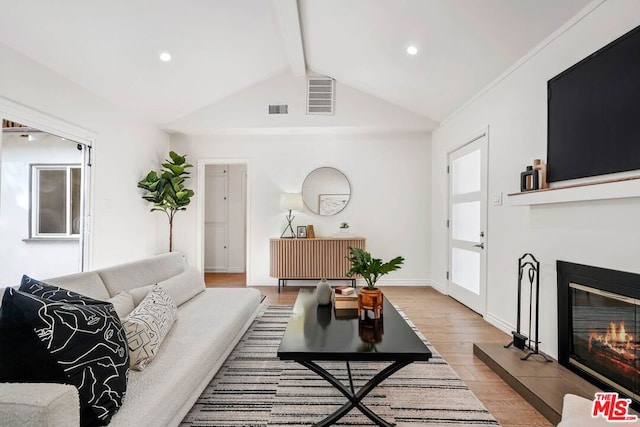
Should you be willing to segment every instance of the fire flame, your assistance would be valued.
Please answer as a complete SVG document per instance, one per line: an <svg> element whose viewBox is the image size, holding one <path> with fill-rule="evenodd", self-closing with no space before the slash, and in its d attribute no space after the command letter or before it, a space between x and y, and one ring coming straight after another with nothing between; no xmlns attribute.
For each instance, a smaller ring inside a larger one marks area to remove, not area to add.
<svg viewBox="0 0 640 427"><path fill-rule="evenodd" d="M634 340L634 336L626 333L624 321L621 321L619 326L614 322L610 322L609 327L605 334L593 332L590 335L588 348L591 352L593 340L597 341L601 344L606 346L620 354L623 354L631 349Z"/></svg>

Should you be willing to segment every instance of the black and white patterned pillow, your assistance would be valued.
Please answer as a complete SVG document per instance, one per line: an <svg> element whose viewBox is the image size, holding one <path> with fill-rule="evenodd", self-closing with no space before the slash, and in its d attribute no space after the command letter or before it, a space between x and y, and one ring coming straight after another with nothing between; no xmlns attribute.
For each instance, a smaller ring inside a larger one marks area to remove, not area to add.
<svg viewBox="0 0 640 427"><path fill-rule="evenodd" d="M52 300L62 302L78 303L83 305L104 304L107 302L94 299L60 287L52 285L46 283L32 278L26 275L23 275L19 289L20 291L35 295Z"/></svg>
<svg viewBox="0 0 640 427"><path fill-rule="evenodd" d="M129 353L124 330L112 305L24 277L20 290L6 289L0 314L0 369L0 381L23 382L60 382L74 385L78 389L81 407L81 425L106 425L112 416L121 406L125 395L129 368ZM5 335L6 330L14 328L21 332ZM41 365L45 368L36 368L36 372L27 372L35 365ZM29 363L25 363L19 357L28 357ZM6 359L14 359L5 365Z"/></svg>
<svg viewBox="0 0 640 427"><path fill-rule="evenodd" d="M168 333L176 319L177 308L172 298L157 285L153 285L146 298L122 321L130 351L130 365L132 369L143 370L156 356L165 337Z"/></svg>

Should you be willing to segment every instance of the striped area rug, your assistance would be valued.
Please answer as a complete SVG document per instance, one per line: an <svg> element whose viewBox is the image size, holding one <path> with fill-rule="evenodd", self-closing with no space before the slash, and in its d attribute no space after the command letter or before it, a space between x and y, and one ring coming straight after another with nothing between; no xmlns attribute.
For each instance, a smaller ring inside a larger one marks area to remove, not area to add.
<svg viewBox="0 0 640 427"><path fill-rule="evenodd" d="M326 381L297 363L280 361L275 355L292 310L292 306L268 306L255 321L182 422L182 427L193 426L309 426L321 420L346 402L346 398ZM493 417L453 370L414 326L417 333L431 349L433 357L430 361L414 363L403 368L382 383L364 399L365 404L384 419L399 426L450 426L499 425ZM357 387L363 384L388 363L352 362L352 373ZM369 426L373 423L357 409L353 410L338 422L339 426ZM346 365L341 362L319 363L343 380L347 382Z"/></svg>

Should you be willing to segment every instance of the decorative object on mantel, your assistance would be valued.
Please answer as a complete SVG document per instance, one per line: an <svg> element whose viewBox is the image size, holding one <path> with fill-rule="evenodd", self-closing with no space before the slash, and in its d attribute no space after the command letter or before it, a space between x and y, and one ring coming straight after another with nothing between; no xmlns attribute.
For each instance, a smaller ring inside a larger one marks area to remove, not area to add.
<svg viewBox="0 0 640 427"><path fill-rule="evenodd" d="M521 172L520 183L520 192L532 191L542 189L548 189L549 187L547 180L547 164L542 163L540 159L533 159L533 166L527 166L525 171Z"/></svg>
<svg viewBox="0 0 640 427"><path fill-rule="evenodd" d="M360 317L364 311L373 311L373 317L377 319L382 316L383 304L383 295L381 291L375 287L377 280L382 276L392 271L400 269L404 259L401 255L383 264L382 259L373 258L370 253L362 249L358 248L348 247L351 257L347 257L352 267L347 271L346 276L351 277L358 275L364 278L367 284L367 288L363 288L358 295L358 316Z"/></svg>
<svg viewBox="0 0 640 427"><path fill-rule="evenodd" d="M147 192L141 197L154 205L151 211L162 211L167 215L169 223L169 252L172 252L173 224L174 215L179 211L184 211L190 203L190 199L194 195L194 191L185 187L184 184L190 173L186 170L194 166L186 162L186 155L182 156L171 150L169 154L171 160L165 159L159 174L152 170L141 180L136 184Z"/></svg>
<svg viewBox="0 0 640 427"><path fill-rule="evenodd" d="M332 298L332 289L329 282L324 278L316 285L316 300L319 305L327 305L331 304Z"/></svg>
<svg viewBox="0 0 640 427"><path fill-rule="evenodd" d="M548 363L553 361L540 351L538 338L539 326L539 279L540 265L536 258L530 253L526 253L518 259L518 285L517 326L516 331L512 331L513 339L510 343L504 346L506 348L513 346L524 351L528 350L527 354L520 359L526 360L533 355L541 355ZM529 294L528 329L529 335L527 336L521 333L522 295L522 280L526 269L529 285ZM533 337L531 332L532 324L532 312L535 311L535 328ZM533 294L534 282L535 280L535 299Z"/></svg>
<svg viewBox="0 0 640 427"><path fill-rule="evenodd" d="M280 202L280 211L288 211L286 218L288 223L281 235L281 238L295 238L296 236L292 226L292 222L295 217L296 216L292 216L292 211L303 211L304 207L302 196L300 193L285 193L281 195Z"/></svg>
<svg viewBox="0 0 640 427"><path fill-rule="evenodd" d="M312 225L307 225L306 228L306 232L307 238L315 238L314 226Z"/></svg>
<svg viewBox="0 0 640 427"><path fill-rule="evenodd" d="M539 189L538 171L533 169L533 166L526 166L526 171L521 172L520 179L520 188L521 192L530 191Z"/></svg>
<svg viewBox="0 0 640 427"><path fill-rule="evenodd" d="M346 222L341 222L339 229L340 233L342 233L347 234L349 231L349 224Z"/></svg>
<svg viewBox="0 0 640 427"><path fill-rule="evenodd" d="M533 164L533 170L539 171L539 175L538 179L539 183L539 189L545 189L549 188L547 180L547 164L542 163L540 159L534 159Z"/></svg>
<svg viewBox="0 0 640 427"><path fill-rule="evenodd" d="M297 238L307 238L307 227L305 226L297 226Z"/></svg>

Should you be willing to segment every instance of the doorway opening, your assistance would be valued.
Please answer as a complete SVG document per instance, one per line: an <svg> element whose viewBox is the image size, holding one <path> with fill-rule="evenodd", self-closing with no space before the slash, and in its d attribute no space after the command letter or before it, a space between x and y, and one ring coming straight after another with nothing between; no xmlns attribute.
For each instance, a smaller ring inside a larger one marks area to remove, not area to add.
<svg viewBox="0 0 640 427"><path fill-rule="evenodd" d="M74 141L40 129L37 125L32 125L3 118L0 145L0 252L0 283L7 285L19 284L23 274L42 279L84 271L88 264L88 235L87 230L89 183L89 167L90 145L86 142Z"/></svg>
<svg viewBox="0 0 640 427"><path fill-rule="evenodd" d="M209 286L244 287L248 282L247 278L249 229L248 224L248 162L239 160L199 160L198 165L198 192L200 199L199 207L198 236L202 239L198 263L205 275L205 283Z"/></svg>

